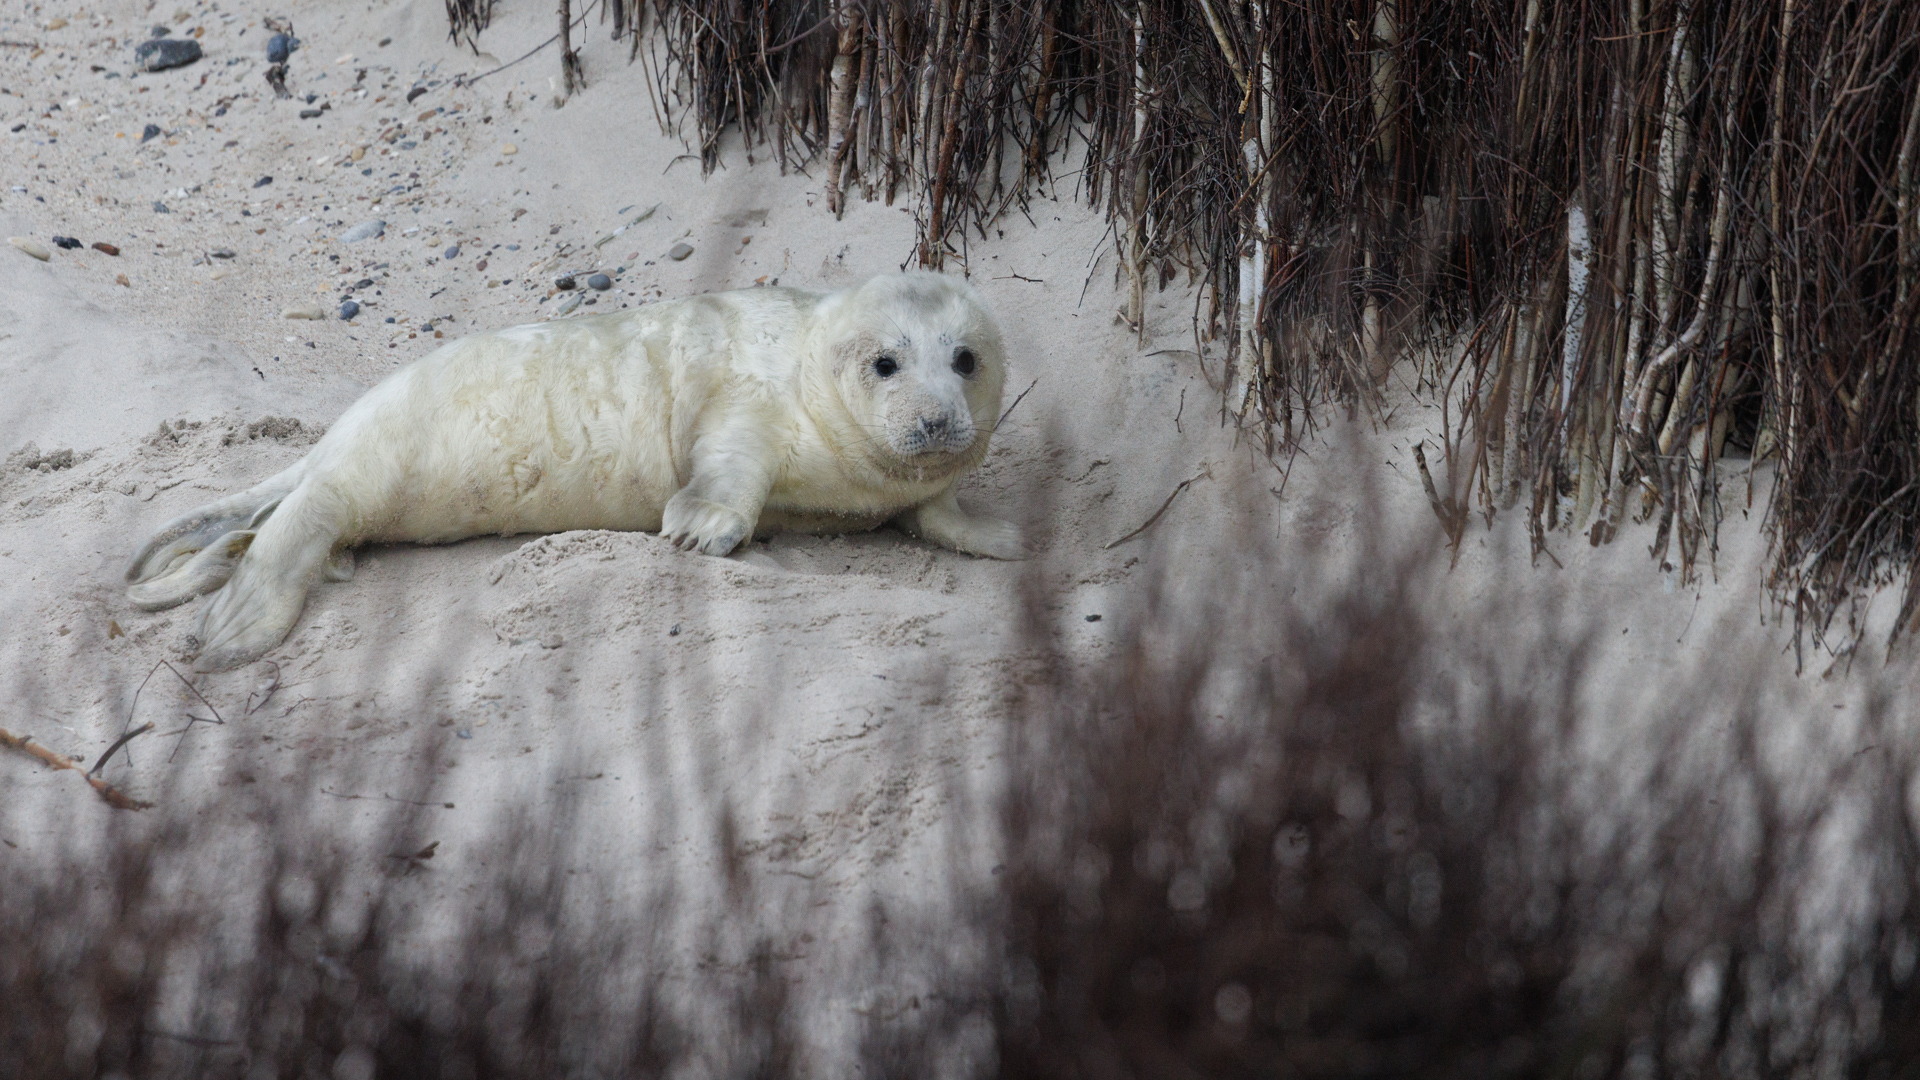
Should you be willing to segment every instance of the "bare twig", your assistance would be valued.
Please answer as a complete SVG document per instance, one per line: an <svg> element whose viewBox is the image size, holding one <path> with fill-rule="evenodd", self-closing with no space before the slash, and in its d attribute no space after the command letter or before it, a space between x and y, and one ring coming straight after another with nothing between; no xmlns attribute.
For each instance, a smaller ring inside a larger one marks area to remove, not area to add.
<svg viewBox="0 0 1920 1080"><path fill-rule="evenodd" d="M1123 536L1105 545L1103 550L1110 550L1142 534L1154 525L1168 509L1180 493L1199 480L1211 476L1210 465L1206 465L1194 476L1179 483L1155 512L1142 525Z"/></svg>

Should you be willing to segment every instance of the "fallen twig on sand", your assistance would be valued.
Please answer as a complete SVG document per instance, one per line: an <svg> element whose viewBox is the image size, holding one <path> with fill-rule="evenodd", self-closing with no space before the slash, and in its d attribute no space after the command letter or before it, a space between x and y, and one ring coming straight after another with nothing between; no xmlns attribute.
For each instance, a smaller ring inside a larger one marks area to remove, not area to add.
<svg viewBox="0 0 1920 1080"><path fill-rule="evenodd" d="M184 736L192 727L195 722L215 723L224 726L224 718L220 716L218 709L166 660L159 660L150 671L136 690L129 712L127 723L129 730L136 714L139 697L147 684L160 668L164 667L213 713L214 719L210 721L187 714L190 722L187 727L166 734ZM114 751L119 749L140 731L123 731L122 735L90 772L98 772ZM146 727L150 729L154 725L150 722ZM175 754L179 747L176 742Z"/></svg>
<svg viewBox="0 0 1920 1080"><path fill-rule="evenodd" d="M104 752L100 756L87 774L90 777L95 775L111 757L113 753L136 737L152 730L155 726L151 721L139 727L125 732Z"/></svg>
<svg viewBox="0 0 1920 1080"><path fill-rule="evenodd" d="M1103 550L1110 550L1142 534L1156 523L1172 504L1179 494L1196 481L1210 477L1210 465L1203 465L1200 471L1194 476L1178 484L1155 513L1136 529L1104 546Z"/></svg>
<svg viewBox="0 0 1920 1080"><path fill-rule="evenodd" d="M1000 416L995 425L996 430L1005 420L1030 391L1037 385L1037 377L1026 389L1022 391Z"/></svg>
<svg viewBox="0 0 1920 1080"><path fill-rule="evenodd" d="M131 798L104 780L89 774L81 762L67 757L32 741L32 736L15 734L0 728L0 745L27 753L54 768L76 771L115 809L138 810L150 808L153 804Z"/></svg>

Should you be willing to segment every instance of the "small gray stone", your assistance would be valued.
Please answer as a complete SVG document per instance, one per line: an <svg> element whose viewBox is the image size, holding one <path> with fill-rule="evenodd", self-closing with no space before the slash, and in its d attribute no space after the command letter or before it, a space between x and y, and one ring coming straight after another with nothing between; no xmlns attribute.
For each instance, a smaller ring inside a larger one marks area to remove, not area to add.
<svg viewBox="0 0 1920 1080"><path fill-rule="evenodd" d="M162 38L167 37L170 33L170 28L164 25L155 25L150 28L150 38Z"/></svg>
<svg viewBox="0 0 1920 1080"><path fill-rule="evenodd" d="M191 64L201 58L202 50L198 41L190 38L153 38L136 47L134 57L136 64L149 73Z"/></svg>
<svg viewBox="0 0 1920 1080"><path fill-rule="evenodd" d="M140 142L144 143L163 134L162 130L157 124L145 124Z"/></svg>
<svg viewBox="0 0 1920 1080"><path fill-rule="evenodd" d="M323 110L316 108L309 108L300 110L299 115L299 119L312 119L320 117L323 113Z"/></svg>
<svg viewBox="0 0 1920 1080"><path fill-rule="evenodd" d="M676 261L683 261L692 254L694 250L693 246L684 240L675 244L668 253L669 258Z"/></svg>
<svg viewBox="0 0 1920 1080"><path fill-rule="evenodd" d="M606 273L595 273L589 277L587 283L589 287L597 291L605 291L612 288L612 280Z"/></svg>
<svg viewBox="0 0 1920 1080"><path fill-rule="evenodd" d="M289 57L293 47L293 40L289 35L282 33L275 33L269 40L267 44L267 58L269 63L285 63Z"/></svg>
<svg viewBox="0 0 1920 1080"><path fill-rule="evenodd" d="M343 302L338 309L338 317L343 321L350 321L359 314L361 307L356 301L350 299Z"/></svg>
<svg viewBox="0 0 1920 1080"><path fill-rule="evenodd" d="M344 243L354 243L383 236L386 222L381 219L370 219L352 227L342 234L339 239Z"/></svg>
<svg viewBox="0 0 1920 1080"><path fill-rule="evenodd" d="M460 249L457 244L449 247L443 252L443 258L451 260L458 257L460 253Z"/></svg>
<svg viewBox="0 0 1920 1080"><path fill-rule="evenodd" d="M152 204L153 212L161 214L166 214L171 212L169 208L161 201L156 201Z"/></svg>

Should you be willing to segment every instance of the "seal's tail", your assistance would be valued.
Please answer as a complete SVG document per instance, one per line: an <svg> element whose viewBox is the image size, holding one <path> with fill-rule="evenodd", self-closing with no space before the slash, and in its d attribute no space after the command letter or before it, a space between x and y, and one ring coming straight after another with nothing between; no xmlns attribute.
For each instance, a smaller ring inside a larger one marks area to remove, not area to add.
<svg viewBox="0 0 1920 1080"><path fill-rule="evenodd" d="M257 529L299 483L303 467L297 464L254 487L200 508L170 522L155 533L130 562L125 573L131 601L145 610L158 610L177 605L224 584L245 552Z"/></svg>

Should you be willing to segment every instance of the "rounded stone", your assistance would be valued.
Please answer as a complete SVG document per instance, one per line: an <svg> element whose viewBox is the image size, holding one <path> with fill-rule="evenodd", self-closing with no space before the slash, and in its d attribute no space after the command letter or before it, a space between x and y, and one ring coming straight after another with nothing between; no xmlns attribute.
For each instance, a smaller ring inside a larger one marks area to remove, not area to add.
<svg viewBox="0 0 1920 1080"><path fill-rule="evenodd" d="M606 273L595 273L589 277L587 283L589 287L597 291L606 291L612 287L612 280Z"/></svg>
<svg viewBox="0 0 1920 1080"><path fill-rule="evenodd" d="M43 262L50 260L50 252L46 247L33 240L22 237L10 237L8 242L17 249L30 256Z"/></svg>
<svg viewBox="0 0 1920 1080"><path fill-rule="evenodd" d="M136 47L134 57L136 65L146 72L156 72L190 64L202 58L202 50L198 41L190 38L169 38L152 38Z"/></svg>
<svg viewBox="0 0 1920 1080"><path fill-rule="evenodd" d="M267 58L270 63L283 63L287 61L292 50L292 39L287 34L278 33L270 37L267 44Z"/></svg>
<svg viewBox="0 0 1920 1080"><path fill-rule="evenodd" d="M350 321L359 314L361 307L356 301L350 299L343 301L338 310L338 318L343 321Z"/></svg>

